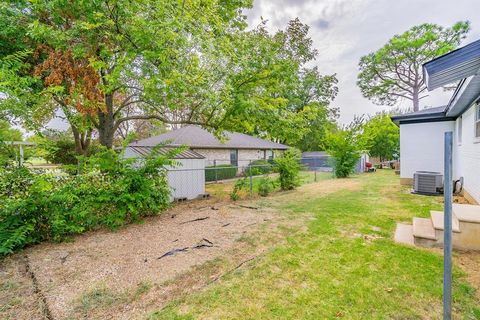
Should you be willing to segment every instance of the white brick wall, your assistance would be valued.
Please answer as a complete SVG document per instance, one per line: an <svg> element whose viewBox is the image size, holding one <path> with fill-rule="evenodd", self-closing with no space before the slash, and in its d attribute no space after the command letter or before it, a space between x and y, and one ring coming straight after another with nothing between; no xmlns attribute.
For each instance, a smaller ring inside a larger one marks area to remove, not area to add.
<svg viewBox="0 0 480 320"><path fill-rule="evenodd" d="M474 132L475 110L475 106L471 106L462 116L462 140L460 144L457 138L454 144L454 176L457 180L460 177L464 177L464 189L478 202L480 202L480 139L474 137ZM456 125L457 130L459 121L457 118Z"/></svg>
<svg viewBox="0 0 480 320"><path fill-rule="evenodd" d="M199 153L204 156L205 156L206 160L206 166L210 166L214 165L214 160L217 160L217 165L224 164L230 164L230 150L226 149L192 149L195 151Z"/></svg>
<svg viewBox="0 0 480 320"><path fill-rule="evenodd" d="M412 178L415 171L434 171L443 173L444 169L444 132L454 130L455 121L445 121L441 122L420 123L408 124L404 124L400 125L400 178Z"/></svg>

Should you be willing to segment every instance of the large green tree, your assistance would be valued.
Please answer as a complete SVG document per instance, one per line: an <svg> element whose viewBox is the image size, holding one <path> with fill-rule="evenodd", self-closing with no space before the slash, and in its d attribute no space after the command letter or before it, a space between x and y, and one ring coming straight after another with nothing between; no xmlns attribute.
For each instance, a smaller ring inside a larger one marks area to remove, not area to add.
<svg viewBox="0 0 480 320"><path fill-rule="evenodd" d="M362 148L369 151L370 156L379 157L381 161L396 159L399 155L400 134L399 127L394 124L388 114L382 113L369 119L363 127L363 130L360 139L360 144Z"/></svg>
<svg viewBox="0 0 480 320"><path fill-rule="evenodd" d="M93 130L97 131L100 143L108 147L112 146L115 133L126 121L155 120L172 125L197 124L214 130L230 129L257 133L284 140L288 132L302 132L307 119L304 113L290 107L287 91L291 84L297 82L306 63L312 61L317 54L308 35L308 28L297 19L290 22L286 30L271 34L267 32L264 23L252 30L246 31L246 20L241 10L252 5L251 1L187 0L168 1L164 0L98 0L92 1L70 0L47 1L13 1L0 4L0 18L6 17L14 25L13 29L0 35L1 46L6 48L1 58L27 53L27 57L14 61L24 63L15 69L14 75L23 81L0 81L0 91L7 92L7 101L30 101L22 104L28 108L30 114L43 115L38 119L44 120L60 109L70 123L77 147L78 153L85 153L90 143ZM8 45L14 37L16 45Z"/></svg>
<svg viewBox="0 0 480 320"><path fill-rule="evenodd" d="M335 122L339 115L339 109L330 107L330 103L335 97L338 92L336 75L321 75L317 67L310 69L304 69L299 78L299 80L289 98L290 106L299 115L305 118L305 128L302 133L301 138L298 142L292 141L297 147L303 151L314 151L325 150L327 132L333 130L336 126ZM285 142L291 143L289 140Z"/></svg>
<svg viewBox="0 0 480 320"><path fill-rule="evenodd" d="M79 149L86 149L92 129L97 129L101 144L111 147L115 131L123 122L138 119L158 119L167 123L181 123L206 124L208 115L214 113L214 106L220 102L222 94L213 94L207 86L224 86L222 72L229 61L216 60L217 66L207 60L235 51L230 37L244 28L246 24L240 10L251 5L250 1L157 0L137 1L115 0L81 1L54 0L50 1L12 1L1 4L1 18L9 18L14 27L10 32L2 34L1 46L6 48L5 53L11 54L20 49L31 52L22 71L36 80L35 85L42 85L41 95L48 96L48 104L33 106L42 109L43 113L53 114L53 110L61 109L71 125L76 141L80 142ZM9 98L18 99L18 88L8 88ZM125 117L124 110L133 105L137 113ZM21 44L8 46L12 39Z"/></svg>
<svg viewBox="0 0 480 320"><path fill-rule="evenodd" d="M450 28L445 28L439 25L426 23L413 27L400 35L396 35L377 51L362 57L359 64L360 71L357 83L361 90L363 96L378 104L393 105L402 99L411 100L414 112L419 110L419 101L425 97L426 86L422 70L422 64L432 59L455 49L470 29L470 22L458 22Z"/></svg>
<svg viewBox="0 0 480 320"><path fill-rule="evenodd" d="M260 70L261 80L252 82L236 90L231 116L226 119L225 123L230 129L260 136L291 145L303 150L318 149L318 143L324 135L325 128L331 126L338 114L338 110L329 106L338 92L336 75L322 75L317 67L310 68L305 66L314 60L318 54L311 39L308 35L309 27L295 19L290 21L286 29L273 34L267 32L263 23L246 37L252 38L245 43L249 45L245 50L261 58L257 60L250 60L251 66L248 70ZM245 74L239 76L245 79Z"/></svg>

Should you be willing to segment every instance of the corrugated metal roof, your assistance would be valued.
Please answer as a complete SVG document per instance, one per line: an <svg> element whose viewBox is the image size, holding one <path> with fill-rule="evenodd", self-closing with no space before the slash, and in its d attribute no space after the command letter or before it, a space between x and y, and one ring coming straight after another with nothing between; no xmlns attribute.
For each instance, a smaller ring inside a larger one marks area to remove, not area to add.
<svg viewBox="0 0 480 320"><path fill-rule="evenodd" d="M192 150L188 149L178 154L173 158L175 159L204 159L205 157L197 152L196 152ZM129 148L140 156L144 157L151 153L154 147L144 146L131 146L130 144ZM158 153L161 155L165 155L174 148L169 147L159 148Z"/></svg>
<svg viewBox="0 0 480 320"><path fill-rule="evenodd" d="M225 141L223 142L216 138L213 134L202 128L197 126L187 126L176 130L173 130L163 134L138 141L132 143L128 146L155 146L162 143L171 146L187 146L191 148L197 148L240 149L266 149L283 150L288 149L288 146L248 135L234 132L224 132L225 137Z"/></svg>
<svg viewBox="0 0 480 320"><path fill-rule="evenodd" d="M428 90L432 90L437 88L460 80L476 74L480 68L480 39L467 45L443 55L424 64L423 67L424 76Z"/></svg>

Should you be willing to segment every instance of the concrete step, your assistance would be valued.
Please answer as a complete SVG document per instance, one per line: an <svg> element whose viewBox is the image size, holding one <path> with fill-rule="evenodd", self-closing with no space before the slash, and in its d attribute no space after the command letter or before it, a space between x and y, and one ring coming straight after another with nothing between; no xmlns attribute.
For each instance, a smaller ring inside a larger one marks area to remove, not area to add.
<svg viewBox="0 0 480 320"><path fill-rule="evenodd" d="M459 221L459 226L461 233L453 233L453 247L458 249L465 250L480 250L480 206L476 205L460 204L453 204L453 212L455 216Z"/></svg>
<svg viewBox="0 0 480 320"><path fill-rule="evenodd" d="M409 245L414 245L413 228L413 226L408 224L401 223L397 223L397 224L394 237L394 241L398 243Z"/></svg>
<svg viewBox="0 0 480 320"><path fill-rule="evenodd" d="M479 223L480 225L480 205L458 204L454 203L453 206L453 213L459 221L473 223Z"/></svg>
<svg viewBox="0 0 480 320"><path fill-rule="evenodd" d="M443 231L444 229L444 212L438 211L430 211L431 215L431 218L434 229L437 230ZM455 232L460 232L459 223L458 219L454 216L452 216L452 231Z"/></svg>
<svg viewBox="0 0 480 320"><path fill-rule="evenodd" d="M413 220L413 231L414 241L415 245L426 247L433 247L438 246L435 230L432 223L431 219L422 218L414 217Z"/></svg>
<svg viewBox="0 0 480 320"><path fill-rule="evenodd" d="M435 234L435 230L432 223L431 219L414 217L413 220L413 235L416 237L428 239L432 240L436 240Z"/></svg>

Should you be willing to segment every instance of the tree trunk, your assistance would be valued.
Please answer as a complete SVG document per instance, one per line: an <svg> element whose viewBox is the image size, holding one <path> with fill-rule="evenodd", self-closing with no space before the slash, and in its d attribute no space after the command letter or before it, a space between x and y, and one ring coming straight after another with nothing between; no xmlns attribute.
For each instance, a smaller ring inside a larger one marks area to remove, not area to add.
<svg viewBox="0 0 480 320"><path fill-rule="evenodd" d="M92 130L87 130L86 132L82 132L76 127L71 125L75 143L75 149L77 154L80 155L86 155L91 142Z"/></svg>
<svg viewBox="0 0 480 320"><path fill-rule="evenodd" d="M412 99L413 105L413 110L414 112L419 111L419 88L417 87L413 87Z"/></svg>
<svg viewBox="0 0 480 320"><path fill-rule="evenodd" d="M106 110L102 111L101 109L98 113L98 127L97 127L99 134L99 138L100 144L108 148L113 148L113 143L115 131L115 122L113 114L113 95L106 95L105 100L106 106Z"/></svg>

